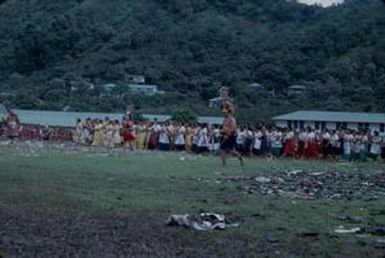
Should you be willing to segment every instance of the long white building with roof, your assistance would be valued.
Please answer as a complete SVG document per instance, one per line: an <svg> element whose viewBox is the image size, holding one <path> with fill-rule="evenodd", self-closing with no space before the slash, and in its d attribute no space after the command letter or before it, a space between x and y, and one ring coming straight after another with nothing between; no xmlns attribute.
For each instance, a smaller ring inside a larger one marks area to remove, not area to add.
<svg viewBox="0 0 385 258"><path fill-rule="evenodd" d="M376 131L383 133L385 132L385 113L367 113L345 112L314 111L298 111L296 112L290 113L274 117L272 119L277 127L294 128L305 128L310 127L316 129L333 129L344 128L356 130L363 130L361 129Z"/></svg>
<svg viewBox="0 0 385 258"><path fill-rule="evenodd" d="M21 123L24 124L29 124L45 126L62 127L75 127L77 118L84 120L88 118L95 119L103 119L107 117L111 120L120 120L124 117L124 113L110 113L88 112L74 112L54 111L32 110L26 110L16 109L15 111L18 116ZM168 114L142 114L143 118L151 122L157 121L160 122L164 122L172 119L172 116ZM217 125L221 124L223 119L220 117L202 116L198 116L198 123L205 124L212 124Z"/></svg>

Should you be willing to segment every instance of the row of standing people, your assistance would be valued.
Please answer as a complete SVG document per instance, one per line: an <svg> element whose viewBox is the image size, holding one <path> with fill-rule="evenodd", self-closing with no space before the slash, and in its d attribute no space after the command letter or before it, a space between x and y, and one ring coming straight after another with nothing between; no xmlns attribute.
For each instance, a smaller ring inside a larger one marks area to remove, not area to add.
<svg viewBox="0 0 385 258"><path fill-rule="evenodd" d="M375 159L380 157L385 158L385 137L381 135L376 131L372 132L366 131L342 130L314 130L310 128L305 129L293 130L285 128L273 128L269 129L262 127L254 130L250 128L242 128L238 130L237 137L237 145L240 151L246 154L251 152L257 155L265 155L270 153L275 157L283 156L288 157L316 159L317 158L343 158L347 160L359 159L364 160L369 156Z"/></svg>
<svg viewBox="0 0 385 258"><path fill-rule="evenodd" d="M157 149L166 151L171 150L202 152L211 151L215 149L219 149L219 128L214 126L209 128L205 125L184 125L183 123L173 122L161 123L155 122L151 123L147 122L142 122L134 124L127 116L120 121L107 118L103 119L86 119L85 121L77 120L76 129L74 135L74 139L76 143L85 145L111 147L128 147L132 149L144 150L145 149L153 150Z"/></svg>
<svg viewBox="0 0 385 258"><path fill-rule="evenodd" d="M292 130L285 128L270 128L259 126L254 128L248 127L242 127L237 130L236 143L237 150L246 156L251 154L264 157L270 155L277 157L283 156L287 157L315 159L320 158L332 158L336 159L342 157L348 160L357 159L366 160L367 155L376 159L380 157L385 158L385 137L376 132L344 130L314 130L310 128L297 130ZM96 146L120 147L124 146L134 149L142 150L146 149L153 150L157 149L165 151L170 150L185 150L191 152L202 153L219 151L221 139L219 126L210 125L184 124L176 122L157 123L142 122L135 124L127 117L120 121L107 119L101 120L93 120L89 119L83 122L78 119L75 135L75 142Z"/></svg>

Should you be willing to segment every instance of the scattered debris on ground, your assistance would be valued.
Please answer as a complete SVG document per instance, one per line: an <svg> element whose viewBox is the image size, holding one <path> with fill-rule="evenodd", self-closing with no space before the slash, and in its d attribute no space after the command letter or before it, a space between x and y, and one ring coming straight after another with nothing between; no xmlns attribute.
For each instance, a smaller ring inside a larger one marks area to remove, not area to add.
<svg viewBox="0 0 385 258"><path fill-rule="evenodd" d="M223 214L209 213L202 213L198 215L182 214L184 215L172 215L167 219L166 224L169 226L182 226L184 227L202 231L213 230L218 229L223 230L227 228L234 227L238 227L240 223L230 223Z"/></svg>
<svg viewBox="0 0 385 258"><path fill-rule="evenodd" d="M355 173L336 171L315 171L293 170L291 171L279 172L273 173L268 176L254 176L256 177L241 176L225 177L219 178L214 182L218 183L235 182L239 183L239 189L243 192L251 194L271 195L294 199L312 200L316 199L353 200L351 199L376 200L385 196L385 173L369 174L364 174L360 172L353 172Z"/></svg>

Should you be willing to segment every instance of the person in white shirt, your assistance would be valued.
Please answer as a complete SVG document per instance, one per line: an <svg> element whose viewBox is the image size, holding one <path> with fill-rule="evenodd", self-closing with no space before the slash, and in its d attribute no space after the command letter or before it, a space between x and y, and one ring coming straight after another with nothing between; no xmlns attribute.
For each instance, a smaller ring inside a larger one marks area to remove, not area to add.
<svg viewBox="0 0 385 258"><path fill-rule="evenodd" d="M177 151L184 151L185 149L185 135L186 129L183 123L178 123L175 130L176 130L175 142L175 146Z"/></svg>
<svg viewBox="0 0 385 258"><path fill-rule="evenodd" d="M253 130L250 126L246 126L244 132L244 147L242 153L242 155L247 156L249 156L253 146L254 137L253 134Z"/></svg>
<svg viewBox="0 0 385 258"><path fill-rule="evenodd" d="M198 153L200 154L208 152L208 142L209 144L208 137L208 133L207 126L205 125L201 125L201 130L199 131L198 140L197 147L198 145Z"/></svg>
<svg viewBox="0 0 385 258"><path fill-rule="evenodd" d="M349 131L346 131L343 137L343 151L344 159L348 161L351 161L352 146L352 142L354 138L353 134Z"/></svg>
<svg viewBox="0 0 385 258"><path fill-rule="evenodd" d="M340 137L336 130L333 130L332 134L331 135L330 142L332 153L332 155L333 159L337 159L337 158L340 154L340 148L341 150L340 141Z"/></svg>
<svg viewBox="0 0 385 258"><path fill-rule="evenodd" d="M243 128L238 128L236 132L236 149L238 152L242 152L243 148L244 148L245 136L244 128L242 127Z"/></svg>
<svg viewBox="0 0 385 258"><path fill-rule="evenodd" d="M367 161L368 146L369 142L369 138L370 138L367 132L362 131L361 133L361 137L359 146L360 150L360 160L365 162L366 161Z"/></svg>
<svg viewBox="0 0 385 258"><path fill-rule="evenodd" d="M271 138L270 136L271 141L272 153L273 157L280 157L280 156L282 152L282 146L283 148L282 139L282 133L279 129L275 129L272 131Z"/></svg>
<svg viewBox="0 0 385 258"><path fill-rule="evenodd" d="M381 154L381 151L382 137L380 136L378 131L375 131L373 134L371 142L370 151L371 157L372 155L373 160L377 160Z"/></svg>
<svg viewBox="0 0 385 258"><path fill-rule="evenodd" d="M219 136L220 138L220 130L214 125L210 125L209 132L208 148L211 154L212 153L217 153L219 149L220 145Z"/></svg>
<svg viewBox="0 0 385 258"><path fill-rule="evenodd" d="M159 134L159 150L163 151L167 151L171 148L170 147L169 133L168 126L164 124L159 128L161 128Z"/></svg>
<svg viewBox="0 0 385 258"><path fill-rule="evenodd" d="M261 146L262 140L261 142L262 133L260 129L256 129L253 136L254 141L253 142L253 154L257 156L260 156L261 154Z"/></svg>
<svg viewBox="0 0 385 258"><path fill-rule="evenodd" d="M120 133L121 131L121 127L119 121L120 120L115 120L113 124L113 141L114 147L118 147L122 145L122 141L123 141Z"/></svg>
<svg viewBox="0 0 385 258"><path fill-rule="evenodd" d="M323 158L327 158L331 153L332 155L331 137L331 136L328 130L326 130L322 133L321 140L321 146L322 154Z"/></svg>
<svg viewBox="0 0 385 258"><path fill-rule="evenodd" d="M104 146L109 148L113 148L114 147L113 130L113 122L112 120L108 120L106 123L105 128L105 135Z"/></svg>
<svg viewBox="0 0 385 258"><path fill-rule="evenodd" d="M199 125L195 125L195 128L193 129L192 144L192 150L194 153L198 153L199 152L198 148L198 144L201 131L201 127Z"/></svg>

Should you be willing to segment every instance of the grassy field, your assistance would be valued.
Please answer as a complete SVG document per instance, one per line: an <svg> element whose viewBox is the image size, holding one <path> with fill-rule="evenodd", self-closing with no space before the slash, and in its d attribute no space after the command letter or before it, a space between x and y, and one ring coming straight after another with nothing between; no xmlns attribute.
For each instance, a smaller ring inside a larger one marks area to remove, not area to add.
<svg viewBox="0 0 385 258"><path fill-rule="evenodd" d="M107 152L97 150L25 146L0 146L0 256L9 257L385 257L385 238L369 235L335 234L333 230L342 224L345 228L385 225L385 198L353 200L296 200L270 195L247 194L239 190L242 182L220 181L222 177L217 174L220 162L218 157L187 156L183 159L176 153L125 152L121 151ZM385 170L383 163L350 164L321 161L270 160L248 159L242 175L255 176L300 169L315 171L337 170L346 173L378 173ZM198 213L202 211L211 211L225 214L232 219L241 222L240 226L222 231L199 232L183 228L167 227L164 222L170 214ZM229 161L228 176L234 176L242 174L236 159ZM359 221L344 221L330 214L359 217Z"/></svg>

